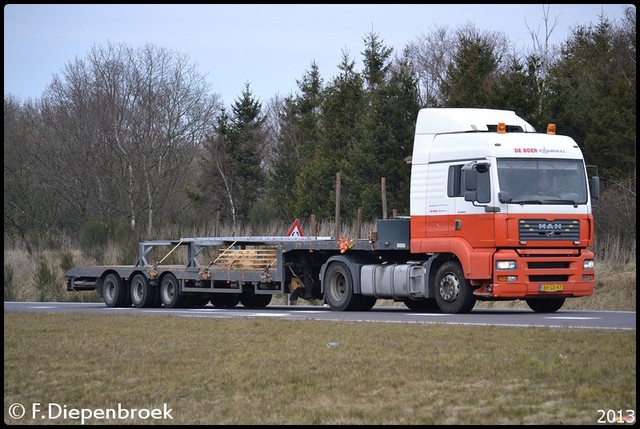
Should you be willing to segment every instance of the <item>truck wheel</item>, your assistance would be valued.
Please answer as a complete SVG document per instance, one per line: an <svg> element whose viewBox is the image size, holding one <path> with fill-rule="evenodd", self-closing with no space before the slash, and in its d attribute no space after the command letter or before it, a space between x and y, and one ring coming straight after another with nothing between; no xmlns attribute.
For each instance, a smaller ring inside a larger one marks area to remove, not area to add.
<svg viewBox="0 0 640 429"><path fill-rule="evenodd" d="M360 302L358 310L361 311L368 311L372 309L375 305L377 301L377 298L373 296L366 296L362 295L360 298Z"/></svg>
<svg viewBox="0 0 640 429"><path fill-rule="evenodd" d="M443 264L438 270L436 274L434 288L435 295L438 306L444 313L453 313L458 314L470 312L474 307L476 300L471 287L468 282L464 277L462 269L458 262L448 261Z"/></svg>
<svg viewBox="0 0 640 429"><path fill-rule="evenodd" d="M185 297L179 293L179 285L175 275L171 274L166 274L163 278L160 285L160 294L163 305L167 308L178 308L183 307L185 301Z"/></svg>
<svg viewBox="0 0 640 429"><path fill-rule="evenodd" d="M527 299L526 302L529 307L535 312L540 313L551 313L556 311L560 309L563 305L565 301L565 298L548 298L544 299Z"/></svg>
<svg viewBox="0 0 640 429"><path fill-rule="evenodd" d="M156 299L157 293L156 288L152 287L144 274L139 273L133 277L130 283L131 300L134 307L139 308L148 308L153 306Z"/></svg>
<svg viewBox="0 0 640 429"><path fill-rule="evenodd" d="M244 307L249 308L263 308L268 306L272 299L272 295L269 294L265 295L247 295L240 297L240 301Z"/></svg>
<svg viewBox="0 0 640 429"><path fill-rule="evenodd" d="M354 293L354 286L351 274L345 263L339 262L331 263L325 274L323 283L324 287L326 301L333 310L340 311L344 311L357 310L361 303L362 296Z"/></svg>
<svg viewBox="0 0 640 429"><path fill-rule="evenodd" d="M240 303L240 298L237 294L215 293L211 295L210 300L211 304L216 308L232 308L236 306Z"/></svg>
<svg viewBox="0 0 640 429"><path fill-rule="evenodd" d="M415 311L430 311L439 309L436 299L430 298L426 299L404 299L403 302L410 310Z"/></svg>

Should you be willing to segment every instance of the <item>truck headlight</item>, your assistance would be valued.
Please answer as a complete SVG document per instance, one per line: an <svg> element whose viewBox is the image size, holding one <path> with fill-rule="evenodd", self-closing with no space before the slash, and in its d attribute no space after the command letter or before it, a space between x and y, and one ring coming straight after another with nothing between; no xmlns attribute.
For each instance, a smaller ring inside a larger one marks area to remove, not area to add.
<svg viewBox="0 0 640 429"><path fill-rule="evenodd" d="M594 262L594 260L584 260L583 263L583 269L588 270L593 270L595 265Z"/></svg>
<svg viewBox="0 0 640 429"><path fill-rule="evenodd" d="M498 260L500 261L496 261L495 265L497 270L514 270L518 267L516 261L510 260Z"/></svg>

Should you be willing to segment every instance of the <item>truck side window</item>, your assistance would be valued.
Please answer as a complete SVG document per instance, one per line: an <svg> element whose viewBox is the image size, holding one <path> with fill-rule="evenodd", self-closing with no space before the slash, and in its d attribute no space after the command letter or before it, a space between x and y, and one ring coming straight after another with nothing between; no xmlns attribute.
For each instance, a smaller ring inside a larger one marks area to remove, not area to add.
<svg viewBox="0 0 640 429"><path fill-rule="evenodd" d="M477 195L479 203L490 203L491 199L491 195L490 178L489 170L478 174L478 180Z"/></svg>
<svg viewBox="0 0 640 429"><path fill-rule="evenodd" d="M460 165L456 165L450 166L448 171L447 194L448 197L460 197L464 196L464 185L462 182L462 173L461 175L462 164Z"/></svg>

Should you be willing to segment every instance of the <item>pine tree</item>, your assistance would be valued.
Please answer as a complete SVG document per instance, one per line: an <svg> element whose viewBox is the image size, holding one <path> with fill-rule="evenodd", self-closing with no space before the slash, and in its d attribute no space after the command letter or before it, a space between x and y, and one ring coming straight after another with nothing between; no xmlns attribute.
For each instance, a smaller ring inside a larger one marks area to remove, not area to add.
<svg viewBox="0 0 640 429"><path fill-rule="evenodd" d="M269 177L269 190L273 200L285 220L306 215L297 211L297 205L293 191L300 172L314 157L320 133L320 121L322 97L322 82L316 61L311 63L311 68L297 83L301 93L285 98L282 110L279 113L279 133L272 173Z"/></svg>

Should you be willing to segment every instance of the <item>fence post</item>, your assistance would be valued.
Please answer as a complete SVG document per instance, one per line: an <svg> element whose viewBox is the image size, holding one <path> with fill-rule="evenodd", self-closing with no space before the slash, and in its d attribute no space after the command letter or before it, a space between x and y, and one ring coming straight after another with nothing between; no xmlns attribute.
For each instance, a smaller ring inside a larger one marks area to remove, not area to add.
<svg viewBox="0 0 640 429"><path fill-rule="evenodd" d="M337 241L339 239L340 225L340 210L341 188L341 173L337 171L336 176L336 192L335 215L335 222L334 237Z"/></svg>
<svg viewBox="0 0 640 429"><path fill-rule="evenodd" d="M383 219L387 219L387 211L386 190L386 178L382 176L381 181L381 189L382 207L382 211Z"/></svg>
<svg viewBox="0 0 640 429"><path fill-rule="evenodd" d="M310 218L311 236L318 236L317 226L317 222L316 215L311 213Z"/></svg>

